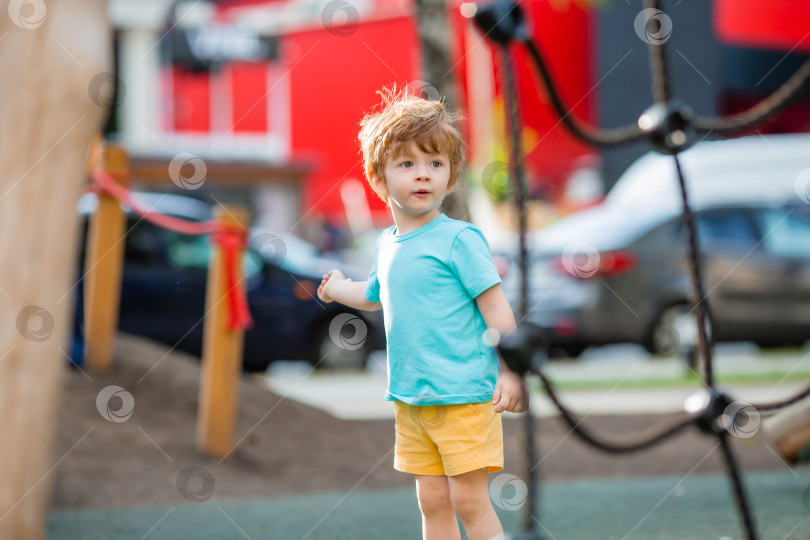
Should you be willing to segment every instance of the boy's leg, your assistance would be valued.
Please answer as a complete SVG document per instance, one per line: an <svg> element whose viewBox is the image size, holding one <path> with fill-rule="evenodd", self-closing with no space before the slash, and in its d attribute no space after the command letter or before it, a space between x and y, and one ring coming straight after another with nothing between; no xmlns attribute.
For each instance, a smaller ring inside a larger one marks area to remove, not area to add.
<svg viewBox="0 0 810 540"><path fill-rule="evenodd" d="M463 525L469 540L490 540L494 538L502 538L503 532L502 527L490 501L487 479L487 468L482 468L470 472L448 477L452 505Z"/></svg>
<svg viewBox="0 0 810 540"><path fill-rule="evenodd" d="M423 540L460 540L460 531L451 500L447 476L435 476L415 475L417 496L422 518Z"/></svg>

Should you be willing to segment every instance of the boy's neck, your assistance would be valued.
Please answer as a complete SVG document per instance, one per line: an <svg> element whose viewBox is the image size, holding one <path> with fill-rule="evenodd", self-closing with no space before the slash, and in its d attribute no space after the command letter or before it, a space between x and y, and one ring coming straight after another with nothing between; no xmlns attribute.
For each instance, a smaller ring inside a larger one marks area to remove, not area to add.
<svg viewBox="0 0 810 540"><path fill-rule="evenodd" d="M396 229L396 234L399 235L407 234L429 223L441 214L440 208L436 208L422 214L415 215L398 212L392 210L392 214Z"/></svg>

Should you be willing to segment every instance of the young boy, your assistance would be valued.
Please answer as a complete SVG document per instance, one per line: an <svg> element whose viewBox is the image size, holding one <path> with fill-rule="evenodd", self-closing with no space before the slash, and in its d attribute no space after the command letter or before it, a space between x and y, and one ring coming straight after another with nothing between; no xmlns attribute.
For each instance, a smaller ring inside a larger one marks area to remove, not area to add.
<svg viewBox="0 0 810 540"><path fill-rule="evenodd" d="M365 173L373 189L390 207L395 224L378 237L375 261L366 282L353 282L336 269L324 276L317 293L323 302L335 301L361 310L383 309L387 342L389 385L386 399L394 401L396 421L395 469L414 474L425 539L460 539L457 514L470 540L497 538L504 533L489 499L487 473L503 469L501 411L522 412L527 408L527 394L520 377L501 364L493 347L485 342L484 334L503 335L515 328L514 316L504 294L486 240L472 224L447 218L439 209L443 199L457 185L463 165L462 140L454 119L440 103L393 91L383 91L383 109L364 118L359 138L363 152Z"/></svg>

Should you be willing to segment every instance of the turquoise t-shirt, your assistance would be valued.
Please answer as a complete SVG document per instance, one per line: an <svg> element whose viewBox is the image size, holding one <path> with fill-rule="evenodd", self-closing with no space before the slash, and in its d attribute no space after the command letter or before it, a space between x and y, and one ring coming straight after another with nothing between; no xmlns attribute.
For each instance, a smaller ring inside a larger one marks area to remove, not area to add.
<svg viewBox="0 0 810 540"><path fill-rule="evenodd" d="M491 400L498 375L499 364L495 349L482 341L486 326L474 298L501 281L491 257L489 246L481 232L469 223L453 220L441 214L427 224L406 234L396 235L395 225L383 231L377 241L376 256L365 289L365 295L368 300L382 304L387 342L388 366L388 400L398 400L415 405L476 403Z"/></svg>

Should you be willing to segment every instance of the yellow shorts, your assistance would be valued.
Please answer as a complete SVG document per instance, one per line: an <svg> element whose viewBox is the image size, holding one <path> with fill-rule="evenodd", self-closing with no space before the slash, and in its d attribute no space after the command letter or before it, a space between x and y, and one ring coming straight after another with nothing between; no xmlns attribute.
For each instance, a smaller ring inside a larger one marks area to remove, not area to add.
<svg viewBox="0 0 810 540"><path fill-rule="evenodd" d="M394 400L396 424L396 439L394 469L416 475L453 476L486 467L490 473L503 470L503 441L501 415L495 412L491 402L454 405L435 405L417 406Z"/></svg>

